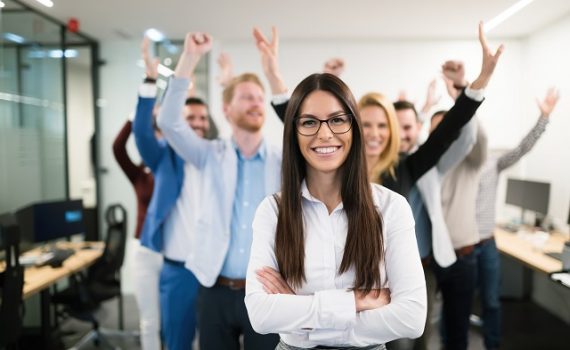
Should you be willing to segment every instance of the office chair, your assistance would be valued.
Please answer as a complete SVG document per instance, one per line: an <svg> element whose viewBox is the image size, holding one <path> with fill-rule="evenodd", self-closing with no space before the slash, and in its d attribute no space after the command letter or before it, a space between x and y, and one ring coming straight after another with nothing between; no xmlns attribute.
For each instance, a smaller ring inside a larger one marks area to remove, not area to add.
<svg viewBox="0 0 570 350"><path fill-rule="evenodd" d="M62 291L54 294L52 298L52 303L63 306L63 312L59 312L59 316L68 316L92 323L92 330L79 341L72 349L78 349L92 340L97 346L102 345L108 348L115 348L104 335L118 332L102 330L94 314L102 302L114 298L118 298L119 304L119 329L124 330L123 305L123 300L121 289L120 271L124 260L127 236L127 213L123 206L119 204L108 206L105 216L107 224L107 235L105 241L105 247L102 255L88 271L86 275L76 274L72 276L69 287Z"/></svg>
<svg viewBox="0 0 570 350"><path fill-rule="evenodd" d="M0 325L0 348L13 349L18 349L18 340L22 330L23 310L22 295L23 297L24 269L19 263L19 229L15 222L8 223L3 220L0 223L1 245L5 251L5 267L4 271L0 273Z"/></svg>

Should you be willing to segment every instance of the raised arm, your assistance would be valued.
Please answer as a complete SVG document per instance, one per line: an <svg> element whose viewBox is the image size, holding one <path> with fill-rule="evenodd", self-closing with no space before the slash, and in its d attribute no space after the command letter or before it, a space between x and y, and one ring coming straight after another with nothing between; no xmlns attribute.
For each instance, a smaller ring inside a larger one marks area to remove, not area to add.
<svg viewBox="0 0 570 350"><path fill-rule="evenodd" d="M223 52L219 55L217 62L220 70L220 74L217 79L222 88L225 88L230 81L234 78L233 65L230 57L227 53Z"/></svg>
<svg viewBox="0 0 570 350"><path fill-rule="evenodd" d="M546 96L543 101L537 101L541 114L535 125L521 141L517 147L511 150L500 157L497 162L497 168L499 172L511 166L517 162L527 153L531 150L544 132L549 121L549 117L558 102L559 94L555 88L551 88L547 92Z"/></svg>
<svg viewBox="0 0 570 350"><path fill-rule="evenodd" d="M461 129L459 138L453 142L449 148L440 159L437 164L437 169L440 174L444 174L459 163L469 154L476 142L477 138L477 122L476 118L473 118ZM453 99L457 97L459 93L453 94L452 91L456 91L455 87L460 88L467 85L465 78L465 72L463 63L460 61L446 61L443 66L443 78L447 81L449 81L451 86L448 88L448 92Z"/></svg>
<svg viewBox="0 0 570 350"><path fill-rule="evenodd" d="M158 76L158 61L151 56L149 48L149 39L145 37L142 43L141 48L143 60L145 64L145 71L146 75L145 82L139 89L139 96L132 128L136 144L143 161L151 170L155 171L165 149L156 137L153 125L153 111L155 104L155 98L157 90L155 83Z"/></svg>
<svg viewBox="0 0 570 350"><path fill-rule="evenodd" d="M279 118L283 121L284 120L288 99L287 93L288 89L283 81L279 67L278 50L279 52L279 37L277 27L272 27L272 34L271 41L268 40L258 27L253 28L253 35L255 43L260 55L262 67L265 76L269 83L272 94L277 100L274 99L271 104Z"/></svg>
<svg viewBox="0 0 570 350"><path fill-rule="evenodd" d="M116 137L113 143L113 153L116 160L119 165L131 183L134 183L140 171L139 167L133 163L128 154L126 149L126 145L129 137L131 133L132 126L132 122L129 120L124 124L119 133Z"/></svg>
<svg viewBox="0 0 570 350"><path fill-rule="evenodd" d="M475 113L483 99L483 93L491 78L504 48L501 44L495 53L492 53L488 45L483 28L483 22L479 23L479 40L482 50L483 55L481 71L478 77L459 96L456 101L454 106L450 109L443 120L439 125L430 135L425 143L414 153L407 158L406 165L409 168L412 179L415 182L432 167L435 166L441 157L459 135L461 128L468 123Z"/></svg>
<svg viewBox="0 0 570 350"><path fill-rule="evenodd" d="M169 144L181 158L195 165L196 167L201 168L205 162L209 154L210 146L211 141L206 140L199 137L183 118L183 113L184 103L187 96L187 90L191 78L198 63L203 55L210 51L212 46L212 39L210 35L203 33L188 33L185 39L184 48L179 60L174 74L165 93L162 106L157 119L158 125Z"/></svg>

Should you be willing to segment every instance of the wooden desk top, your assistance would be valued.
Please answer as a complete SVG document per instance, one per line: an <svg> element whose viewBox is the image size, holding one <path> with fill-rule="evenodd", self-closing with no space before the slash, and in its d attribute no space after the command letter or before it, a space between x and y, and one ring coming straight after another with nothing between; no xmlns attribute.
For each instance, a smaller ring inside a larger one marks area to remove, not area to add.
<svg viewBox="0 0 570 350"><path fill-rule="evenodd" d="M26 267L24 275L23 299L28 298L55 283L59 280L84 269L91 265L103 254L104 242L57 242L57 248L71 248L75 249L75 253L64 261L62 266L58 268L53 268L49 266L37 267ZM40 249L38 248L25 253L25 255L40 254ZM88 244L93 249L80 249Z"/></svg>
<svg viewBox="0 0 570 350"><path fill-rule="evenodd" d="M562 262L543 253L544 252L561 252L566 238L560 233L553 233L549 235L548 239L541 248L536 247L532 242L523 238L515 233L508 232L500 228L495 228L495 238L498 250L516 259L522 263L534 269L548 274L562 269Z"/></svg>

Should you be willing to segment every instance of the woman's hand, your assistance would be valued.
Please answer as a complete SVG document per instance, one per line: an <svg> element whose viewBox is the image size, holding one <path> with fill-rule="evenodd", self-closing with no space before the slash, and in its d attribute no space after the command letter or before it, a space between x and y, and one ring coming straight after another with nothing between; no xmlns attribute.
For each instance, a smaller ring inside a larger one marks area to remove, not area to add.
<svg viewBox="0 0 570 350"><path fill-rule="evenodd" d="M390 291L387 287L382 289L374 289L368 293L364 293L363 291L357 290L354 291L355 295L356 309L357 312L376 309L389 304L391 300L390 295Z"/></svg>
<svg viewBox="0 0 570 350"><path fill-rule="evenodd" d="M262 284L265 292L269 294L296 294L283 278L280 273L273 269L269 267L264 267L256 271L258 282L259 280Z"/></svg>

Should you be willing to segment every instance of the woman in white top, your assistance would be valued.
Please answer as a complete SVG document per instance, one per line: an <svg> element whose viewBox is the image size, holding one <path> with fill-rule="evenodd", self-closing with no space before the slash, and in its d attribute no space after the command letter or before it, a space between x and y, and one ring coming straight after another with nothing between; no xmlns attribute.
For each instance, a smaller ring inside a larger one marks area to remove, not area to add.
<svg viewBox="0 0 570 350"><path fill-rule="evenodd" d="M415 338L422 334L426 316L426 287L414 232L414 220L409 206L403 197L383 187L369 183L360 119L352 93L341 80L330 74L314 74L302 81L292 94L284 121L284 141L281 193L265 199L259 206L253 224L253 241L247 275L245 300L250 320L255 331L261 333L280 333L281 341L276 349L341 349L345 348L384 349L384 343L399 338Z"/></svg>

